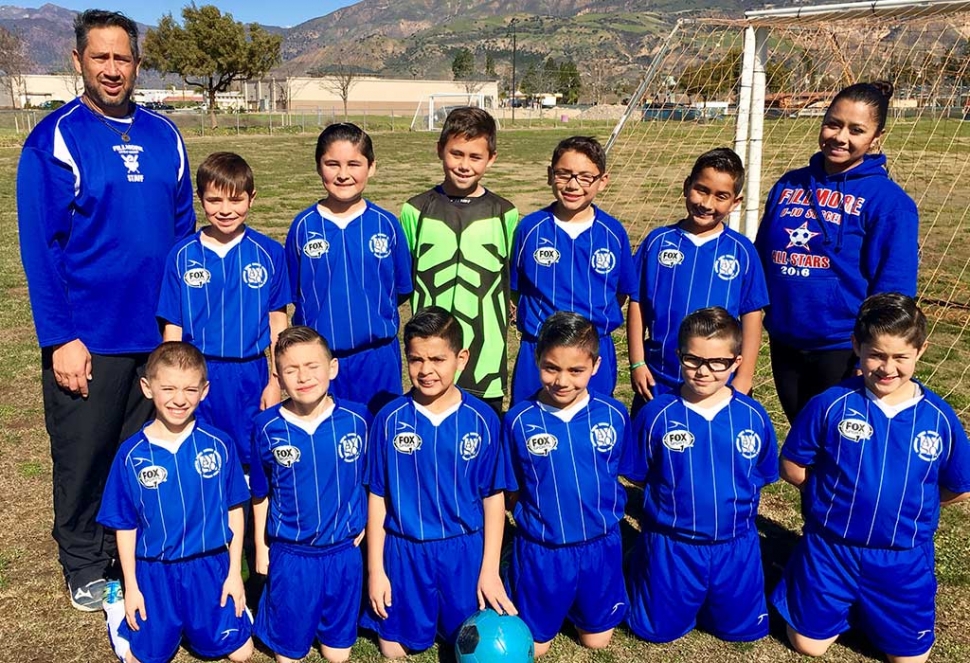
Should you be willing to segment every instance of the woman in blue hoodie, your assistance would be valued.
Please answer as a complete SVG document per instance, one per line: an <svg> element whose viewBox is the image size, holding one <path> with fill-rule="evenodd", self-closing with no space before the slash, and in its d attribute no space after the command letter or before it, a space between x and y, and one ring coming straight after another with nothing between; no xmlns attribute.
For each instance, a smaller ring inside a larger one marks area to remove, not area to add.
<svg viewBox="0 0 970 663"><path fill-rule="evenodd" d="M808 167L787 172L770 191L755 244L763 262L771 303L765 321L770 341L772 371L781 404L790 422L809 399L854 373L855 363L850 337L859 306L866 297L880 292L898 292L915 297L918 259L918 213L914 201L887 175L885 155L877 153L884 131L892 84L880 82L853 84L838 93L826 111L819 134L819 152L812 157Z"/></svg>

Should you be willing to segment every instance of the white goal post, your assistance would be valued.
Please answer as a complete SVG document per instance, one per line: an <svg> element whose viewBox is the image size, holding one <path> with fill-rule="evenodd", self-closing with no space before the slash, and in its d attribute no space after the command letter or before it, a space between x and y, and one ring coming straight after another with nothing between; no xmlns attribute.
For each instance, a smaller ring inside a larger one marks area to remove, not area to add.
<svg viewBox="0 0 970 663"><path fill-rule="evenodd" d="M452 108L458 106L474 106L480 108L485 108L485 95L480 92L470 92L468 93L437 93L429 95L420 101L415 111L410 127L411 131L437 131Z"/></svg>

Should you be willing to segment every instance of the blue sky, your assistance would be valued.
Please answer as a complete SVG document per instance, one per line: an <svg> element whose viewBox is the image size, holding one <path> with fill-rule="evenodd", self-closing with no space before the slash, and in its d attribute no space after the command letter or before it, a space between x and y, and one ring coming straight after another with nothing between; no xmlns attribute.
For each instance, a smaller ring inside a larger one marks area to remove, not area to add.
<svg viewBox="0 0 970 663"><path fill-rule="evenodd" d="M359 0L288 0L284 2L268 2L264 0L196 0L196 5L214 4L224 12L231 13L236 20L246 23L254 22L285 27L294 26L307 20L325 15L341 7L354 4ZM75 10L96 8L120 11L140 22L149 25L155 25L162 15L170 12L178 19L182 7L189 4L189 0L156 0L152 2L135 2L119 0L36 0L22 4L14 0L5 0L11 5L36 8L48 1L59 6Z"/></svg>

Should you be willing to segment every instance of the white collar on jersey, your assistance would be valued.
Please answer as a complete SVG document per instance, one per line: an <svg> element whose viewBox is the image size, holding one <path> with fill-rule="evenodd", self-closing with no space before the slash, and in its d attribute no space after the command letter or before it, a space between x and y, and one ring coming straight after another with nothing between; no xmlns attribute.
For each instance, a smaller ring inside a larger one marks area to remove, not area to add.
<svg viewBox="0 0 970 663"><path fill-rule="evenodd" d="M920 401L923 395L923 391L919 383L913 381L914 393L912 397L904 401L894 405L887 404L867 388L865 391L867 396L883 413L886 417L891 419L898 414L915 405Z"/></svg>
<svg viewBox="0 0 970 663"><path fill-rule="evenodd" d="M245 229L242 234L226 243L217 243L213 240L209 238L200 230L199 239L203 247L215 253L219 258L224 259L233 248L241 243L246 234Z"/></svg>
<svg viewBox="0 0 970 663"><path fill-rule="evenodd" d="M683 229L683 233L691 243L697 247L701 247L707 243L717 240L724 231L723 228L721 230L711 235L703 237L698 236Z"/></svg>
<svg viewBox="0 0 970 663"><path fill-rule="evenodd" d="M588 221L576 222L565 221L553 216L555 224L574 240L585 231L591 228L595 220L595 214L593 219Z"/></svg>
<svg viewBox="0 0 970 663"><path fill-rule="evenodd" d="M539 408L545 412L550 414L556 417L565 423L569 423L579 412L586 408L590 400L590 396L588 391L584 396L566 408L556 408L540 401L537 401Z"/></svg>
<svg viewBox="0 0 970 663"><path fill-rule="evenodd" d="M150 444L157 446L168 451L173 454L176 454L180 447L190 436L194 430L196 421L192 421L180 435L175 440L169 441L153 437L145 433L145 437Z"/></svg>
<svg viewBox="0 0 970 663"><path fill-rule="evenodd" d="M458 411L462 404L462 401L459 402L440 413L434 413L424 406L416 402L413 402L415 409L422 415L429 420L434 427L438 427L441 423L451 415Z"/></svg>
<svg viewBox="0 0 970 663"><path fill-rule="evenodd" d="M691 403L683 399L684 406L689 410L699 415L709 422L714 420L717 414L727 407L734 398L733 390L730 397L710 407L702 407Z"/></svg>
<svg viewBox="0 0 970 663"><path fill-rule="evenodd" d="M280 415L284 420L302 430L309 435L314 435L318 427L333 414L335 408L335 404L331 398L328 405L322 413L313 419L303 419L299 417L294 413L288 410L285 406L280 408Z"/></svg>
<svg viewBox="0 0 970 663"><path fill-rule="evenodd" d="M317 210L321 217L335 224L340 230L344 230L356 219L363 215L365 210L359 213L346 216L339 216L331 212L319 203L317 205Z"/></svg>

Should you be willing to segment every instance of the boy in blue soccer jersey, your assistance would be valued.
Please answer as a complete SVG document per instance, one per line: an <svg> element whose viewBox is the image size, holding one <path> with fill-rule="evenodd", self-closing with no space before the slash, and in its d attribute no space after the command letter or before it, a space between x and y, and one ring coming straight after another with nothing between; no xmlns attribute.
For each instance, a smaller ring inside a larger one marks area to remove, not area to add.
<svg viewBox="0 0 970 663"><path fill-rule="evenodd" d="M341 123L328 126L318 137L314 162L328 196L296 215L286 239L286 259L296 302L293 324L308 325L324 336L342 368L330 388L340 398L366 404L372 414L402 392L400 348L397 337L399 322L398 306L412 292L410 252L400 224L394 215L362 197L366 186L376 167L371 137L354 124Z"/></svg>
<svg viewBox="0 0 970 663"><path fill-rule="evenodd" d="M576 313L558 311L541 326L536 345L542 390L512 408L503 420L502 437L505 446L510 495L518 530L509 574L512 600L534 636L536 656L546 653L567 616L577 628L583 646L601 649L609 644L614 627L622 622L627 612L627 598L622 572L623 551L618 522L623 518L626 494L617 477L623 448L629 443L630 425L625 407L615 400L586 389L599 363L599 333L590 321Z"/></svg>
<svg viewBox="0 0 970 663"><path fill-rule="evenodd" d="M536 343L540 327L549 316L560 310L574 311L591 320L600 336L600 367L591 377L591 389L598 394L613 396L617 371L616 355L611 332L623 323L622 305L636 287L635 272L629 240L623 224L594 205L594 198L607 186L606 152L595 138L576 136L560 141L553 153L547 177L556 202L525 217L516 228L512 254L511 285L516 306L516 324L522 336L513 376L511 404L518 403L536 393L542 386L536 360Z"/></svg>
<svg viewBox="0 0 970 663"><path fill-rule="evenodd" d="M463 620L488 604L499 612L516 613L498 575L505 516L504 491L508 486L505 479L498 417L488 405L457 387L454 376L468 361L460 322L446 310L434 306L419 311L404 327L405 350L412 391L385 406L372 424L368 460L368 605L361 624L378 633L381 653L391 659L431 647L437 634L451 644Z"/></svg>
<svg viewBox="0 0 970 663"><path fill-rule="evenodd" d="M265 354L287 323L286 307L291 301L282 245L245 225L256 194L252 169L241 156L226 151L210 154L197 170L196 189L209 225L177 244L168 255L156 315L163 324L164 341L185 341L197 346L206 358L210 386L207 398L199 404L197 417L228 433L237 445L237 453L244 467L249 467L252 420L260 410L279 402L281 396L278 380L270 376Z"/></svg>
<svg viewBox="0 0 970 663"><path fill-rule="evenodd" d="M356 638L363 579L363 562L358 546L363 536L366 519L366 496L363 485L365 453L368 433L367 414L364 406L338 399L328 393L339 366L324 339L310 327L296 326L282 331L275 349L276 368L289 399L259 414L254 423L251 478L256 544L256 572L269 575L255 624L255 634L275 652L278 663L303 659L317 638L324 658L332 663L346 662Z"/></svg>
<svg viewBox="0 0 970 663"><path fill-rule="evenodd" d="M742 362L742 328L737 319L722 307L709 307L687 315L679 327L678 340L683 382L678 392L659 396L645 405L634 420L634 443L628 446L620 473L645 488L640 537L627 570L631 604L628 625L637 636L652 642L668 642L681 637L697 626L726 641L754 641L768 634L768 619L756 518L761 487L778 480L777 444L773 426L762 405L727 385L730 378Z"/></svg>
<svg viewBox="0 0 970 663"><path fill-rule="evenodd" d="M891 663L921 663L927 660L934 640L936 586L933 537L939 523L940 507L970 498L970 442L954 410L941 398L913 378L916 366L927 345L926 319L912 298L896 293L873 295L863 302L855 323L852 341L862 373L812 398L795 420L782 449L781 471L783 478L803 491L806 507L805 531L771 600L788 623L788 637L797 652L820 657L849 625L849 614Z"/></svg>
<svg viewBox="0 0 970 663"><path fill-rule="evenodd" d="M234 443L222 432L196 420L194 412L208 391L205 357L192 345L181 342L164 342L149 356L141 388L155 406L155 419L120 446L112 465L97 521L116 532L119 558L124 580L124 618L109 626L122 641L114 640L115 651L128 663L164 663L174 656L183 638L194 652L209 659L227 656L233 661L246 661L252 654L252 620L246 608L241 569L244 505L250 497Z"/></svg>
<svg viewBox="0 0 970 663"><path fill-rule="evenodd" d="M729 148L717 148L699 156L683 186L687 216L675 224L653 230L641 244L635 258L638 285L632 294L627 316L628 345L632 384L635 394L633 409L635 415L645 400L664 393L676 392L681 378L681 367L678 358L678 328L686 315L700 308L720 306L740 320L742 329L741 360L731 383L741 393L750 394L761 340L763 309L769 303L762 265L750 240L725 225L725 218L742 203L744 168L739 157Z"/></svg>

